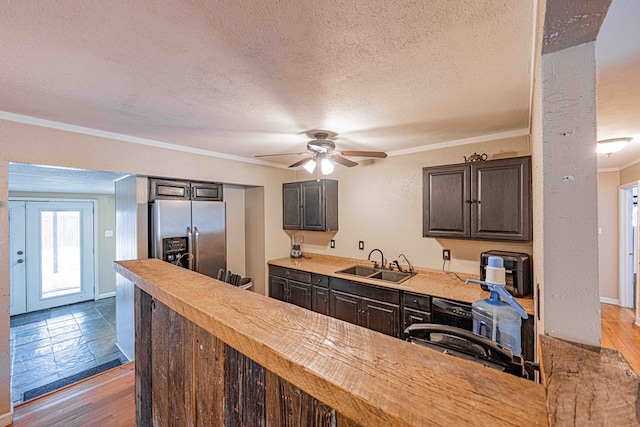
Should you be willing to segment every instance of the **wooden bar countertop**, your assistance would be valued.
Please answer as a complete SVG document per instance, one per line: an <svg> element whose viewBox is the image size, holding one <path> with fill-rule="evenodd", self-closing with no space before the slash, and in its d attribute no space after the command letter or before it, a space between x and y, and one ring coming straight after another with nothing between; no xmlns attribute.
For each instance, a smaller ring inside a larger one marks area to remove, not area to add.
<svg viewBox="0 0 640 427"><path fill-rule="evenodd" d="M268 261L269 265L277 266L305 271L318 274L350 280L382 287L455 300L463 302L472 303L479 299L489 298L489 292L482 290L479 284L472 283L466 286L464 279L479 279L477 275L457 273L459 279L453 274L439 270L416 268L416 275L399 284L339 273L335 271L355 265L371 266L370 261L364 260L329 256L310 253L305 253L305 257L295 259L288 257ZM515 298L530 316L534 314L534 300L530 298Z"/></svg>
<svg viewBox="0 0 640 427"><path fill-rule="evenodd" d="M398 426L449 425L464 426L548 425L544 386L539 384L415 345L357 326L227 284L156 259L116 262L114 269L154 298L269 370L362 426Z"/></svg>

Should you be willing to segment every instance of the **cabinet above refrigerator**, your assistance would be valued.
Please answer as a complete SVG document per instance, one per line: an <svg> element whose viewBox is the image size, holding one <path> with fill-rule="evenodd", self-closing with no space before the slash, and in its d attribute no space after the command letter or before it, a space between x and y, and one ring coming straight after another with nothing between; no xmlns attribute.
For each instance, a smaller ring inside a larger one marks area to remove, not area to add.
<svg viewBox="0 0 640 427"><path fill-rule="evenodd" d="M150 201L165 199L173 200L177 200L181 199L186 200L219 201L223 201L223 185L219 183L192 181L169 180L165 179L151 178L149 191Z"/></svg>

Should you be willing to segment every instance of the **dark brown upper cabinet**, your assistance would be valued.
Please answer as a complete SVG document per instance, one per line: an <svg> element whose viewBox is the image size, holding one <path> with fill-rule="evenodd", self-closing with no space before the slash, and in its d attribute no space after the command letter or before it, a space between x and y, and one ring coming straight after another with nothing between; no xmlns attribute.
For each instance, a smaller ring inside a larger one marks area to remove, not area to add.
<svg viewBox="0 0 640 427"><path fill-rule="evenodd" d="M516 158L423 168L423 236L465 239L476 239L500 241L532 241L531 190L531 157Z"/></svg>
<svg viewBox="0 0 640 427"><path fill-rule="evenodd" d="M283 228L294 230L327 231L338 231L338 182L334 180L323 179L318 181L305 181L283 184Z"/></svg>
<svg viewBox="0 0 640 427"><path fill-rule="evenodd" d="M190 181L170 180L166 179L150 178L149 183L150 188L149 195L151 201L159 199L175 199L192 200L215 201L223 201L223 185L219 183L207 182Z"/></svg>

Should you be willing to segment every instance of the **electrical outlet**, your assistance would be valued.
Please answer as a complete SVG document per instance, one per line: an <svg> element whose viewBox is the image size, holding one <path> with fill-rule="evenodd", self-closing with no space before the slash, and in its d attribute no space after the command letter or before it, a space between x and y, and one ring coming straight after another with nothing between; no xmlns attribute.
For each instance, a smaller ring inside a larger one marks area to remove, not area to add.
<svg viewBox="0 0 640 427"><path fill-rule="evenodd" d="M451 254L449 249L443 249L443 260L446 261L450 261L451 257Z"/></svg>
<svg viewBox="0 0 640 427"><path fill-rule="evenodd" d="M364 241L359 241L359 250L364 250Z"/></svg>
<svg viewBox="0 0 640 427"><path fill-rule="evenodd" d="M330 246L331 248L335 248L335 240L331 239L330 244Z"/></svg>

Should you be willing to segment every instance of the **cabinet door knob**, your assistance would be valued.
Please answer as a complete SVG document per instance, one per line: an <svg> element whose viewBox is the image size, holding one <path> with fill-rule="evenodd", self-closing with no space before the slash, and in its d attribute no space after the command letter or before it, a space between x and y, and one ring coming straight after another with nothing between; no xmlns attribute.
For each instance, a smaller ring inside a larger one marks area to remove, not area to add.
<svg viewBox="0 0 640 427"><path fill-rule="evenodd" d="M417 299L413 299L413 303L416 304L418 303L418 300Z"/></svg>

